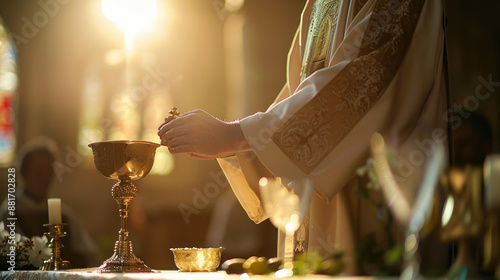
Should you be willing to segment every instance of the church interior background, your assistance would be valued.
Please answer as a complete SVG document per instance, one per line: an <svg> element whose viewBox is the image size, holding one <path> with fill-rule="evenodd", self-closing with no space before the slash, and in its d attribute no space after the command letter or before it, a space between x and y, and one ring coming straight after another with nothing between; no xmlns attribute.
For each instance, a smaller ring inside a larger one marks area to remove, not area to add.
<svg viewBox="0 0 500 280"><path fill-rule="evenodd" d="M97 264L110 254L119 226L116 203L110 196L110 182L96 172L88 144L93 141L111 139L139 139L157 142L156 129L173 105L183 112L200 108L224 119L236 119L267 108L285 81L286 56L293 38L305 0L158 0L155 21L148 31L127 36L102 12L100 0L58 0L20 1L0 0L0 16L10 32L17 51L17 90L13 93L9 126L14 135L5 147L12 149L12 155L1 163L0 182L7 182L7 168L12 167L17 149L31 139L41 136L51 137L59 146L61 157L57 166L52 194L73 208L97 245L101 254ZM250 221L235 199L216 161L197 161L184 156L171 156L165 147L160 147L155 162L155 167L147 178L137 182L140 191L132 204L130 227L137 255L152 267L159 269L174 269L170 247L225 246L224 258L274 255L276 246L276 231L269 221L256 225ZM448 37L452 103L469 108L486 116L491 122L494 138L493 151L500 151L500 99L497 85L486 100L473 99L480 77L500 82L499 56L500 44L500 25L493 15L500 7L496 1L454 1L448 5ZM0 190L0 198L4 199L8 192ZM226 220L223 212L232 216Z"/></svg>

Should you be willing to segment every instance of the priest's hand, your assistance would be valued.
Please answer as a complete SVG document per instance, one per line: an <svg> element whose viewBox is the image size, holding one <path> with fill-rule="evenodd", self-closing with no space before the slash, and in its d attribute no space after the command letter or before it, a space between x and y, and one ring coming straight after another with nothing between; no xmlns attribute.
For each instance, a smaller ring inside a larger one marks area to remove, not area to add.
<svg viewBox="0 0 500 280"><path fill-rule="evenodd" d="M229 122L218 119L202 110L198 109L181 115L177 117L170 116L165 119L165 121L159 128L158 134L161 140L161 144L167 146L172 154L184 154L197 159L211 159L229 156L240 151L251 150L244 137L238 122Z"/></svg>

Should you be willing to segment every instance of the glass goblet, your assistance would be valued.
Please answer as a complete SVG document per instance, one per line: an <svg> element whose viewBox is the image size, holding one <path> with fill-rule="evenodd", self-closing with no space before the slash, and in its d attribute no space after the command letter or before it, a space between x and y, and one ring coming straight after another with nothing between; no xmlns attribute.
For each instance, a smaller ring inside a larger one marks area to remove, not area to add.
<svg viewBox="0 0 500 280"><path fill-rule="evenodd" d="M281 178L267 178L265 177L260 179L259 184L265 210L270 215L270 219L273 225L286 234L285 241L284 268L275 273L278 278L293 276L294 234L299 227L303 217L309 206L313 191L312 181L306 179L290 183L288 188L282 184Z"/></svg>
<svg viewBox="0 0 500 280"><path fill-rule="evenodd" d="M392 173L387 154L383 137L377 133L372 136L371 143L372 154L374 159L374 165L376 174L379 179L383 194L391 212L399 224L406 227L404 246L404 267L400 279L421 279L418 248L423 228L427 228L429 224L435 224L430 218L436 216L432 214L435 191L440 176L444 170L445 165L445 147L441 144L436 144L431 154L425 160L425 165L421 176L409 176L409 178L399 178L400 183L395 179L396 175ZM417 188L415 199L412 204L407 196L404 191Z"/></svg>

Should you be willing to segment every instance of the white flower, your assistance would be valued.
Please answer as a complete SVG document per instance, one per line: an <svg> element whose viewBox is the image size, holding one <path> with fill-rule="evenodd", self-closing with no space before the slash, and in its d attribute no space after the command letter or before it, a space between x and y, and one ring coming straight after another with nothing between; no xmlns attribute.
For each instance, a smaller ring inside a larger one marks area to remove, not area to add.
<svg viewBox="0 0 500 280"><path fill-rule="evenodd" d="M29 253L29 262L35 266L36 267L40 267L43 265L43 261L50 258L51 253L51 249L46 246L48 240L46 236L41 237L35 236L31 238L34 244L33 247L28 249Z"/></svg>
<svg viewBox="0 0 500 280"><path fill-rule="evenodd" d="M0 240L8 240L10 236L10 235L9 231L6 230L3 222L0 222ZM19 246L23 246L26 239L28 239L27 237L23 236L19 233L16 233L15 236L14 240L16 245Z"/></svg>
<svg viewBox="0 0 500 280"><path fill-rule="evenodd" d="M0 221L0 235L2 238L9 235L8 231L5 228L3 220L1 223Z"/></svg>
<svg viewBox="0 0 500 280"><path fill-rule="evenodd" d="M1 223L0 221L0 238L4 239L5 237L9 235L9 233L6 229L5 231L5 228L3 220Z"/></svg>
<svg viewBox="0 0 500 280"><path fill-rule="evenodd" d="M0 223L0 255L5 256L8 252L7 248L9 234L8 231L5 230L3 221L1 222Z"/></svg>
<svg viewBox="0 0 500 280"><path fill-rule="evenodd" d="M24 236L23 237L20 233L16 233L15 236L15 241L18 248L22 247L22 245L23 247L25 242L28 238Z"/></svg>

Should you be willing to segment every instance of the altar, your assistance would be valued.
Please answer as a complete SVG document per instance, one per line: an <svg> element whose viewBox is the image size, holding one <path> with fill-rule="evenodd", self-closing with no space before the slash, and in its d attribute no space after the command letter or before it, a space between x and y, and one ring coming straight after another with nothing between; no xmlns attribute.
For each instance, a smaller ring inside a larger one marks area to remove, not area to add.
<svg viewBox="0 0 500 280"><path fill-rule="evenodd" d="M54 280L79 280L83 279L94 280L102 279L117 280L148 279L159 279L163 280L178 279L207 279L216 280L220 279L235 280L255 279L258 280L277 279L276 277L267 275L231 274L227 275L225 271L207 272L181 272L170 270L158 271L151 273L96 273L89 269L77 269L65 271L15 271L11 272L4 271L0 272L0 279L7 280L29 279L30 280L43 280L47 279ZM342 280L347 279L352 280L375 279L372 277L334 276L318 275L306 275L304 276L295 276L291 279L305 279L312 280L331 279ZM385 279L399 279L397 278L382 278Z"/></svg>
<svg viewBox="0 0 500 280"><path fill-rule="evenodd" d="M151 9L139 9L147 5L144 3L128 9L128 14L118 15L110 12L123 4L115 0L116 7L110 1L102 1L103 15L123 29L123 49L115 50L115 44L104 44L95 50L96 58L89 57L88 61L101 61L105 56L104 67L88 65L89 70L74 73L86 77L69 79L79 86L70 90L63 82L61 101L69 101L67 92L82 92L81 107L67 107L79 102L67 102L53 107L65 113L83 111L81 116L70 116L69 120L79 120L78 124L70 123L66 130L63 123L59 120L60 111L54 111L52 114L41 114L39 122L30 113L25 123L34 123L19 134L31 136L39 132L59 131L59 124L62 123L60 134L54 136L62 139L74 139L68 132L76 125L82 126L78 134L78 148L67 143L60 143L67 153L62 156L66 173L77 174L65 181L60 194L90 222L86 224L94 228L94 237L103 243L103 251L112 247L107 230L114 225L112 222L120 219L120 226L113 251L99 268L93 263L81 265L73 262L73 267L86 267L81 269L70 269L70 240L83 231L69 229L69 226L77 223L63 221L60 198L47 198L49 222L26 222L30 220L15 215L15 209L25 210L15 199L16 167L8 168L8 181L7 181L9 226L4 245L16 241L17 246L4 247L13 268L15 264L21 265L23 261L38 267L41 265L43 270L0 271L0 279L276 279L274 274L258 275L255 269L244 268L249 273L230 274L230 269L209 272L180 272L175 270L155 270L150 268L174 269L159 265L170 265L171 262L163 261L172 245L197 246L188 235L200 236L201 241L205 231L181 228L164 214L164 208L178 210L184 219L183 226L192 222L185 217L184 202L190 201L193 192L196 195L192 199L194 208L189 204L190 213L209 213L210 203L214 203L223 188L231 190L250 218L257 224L268 217L271 222L284 235L279 238L278 255L283 263L275 268L292 273L292 268L301 267L294 262L294 253L311 252L322 256L317 263L330 265L327 268L336 268L330 275L308 274L288 277L293 279L414 279L427 271L420 269L422 246L418 245L431 232L438 231L445 249L433 248L435 252L442 253L453 261L451 270L457 266L465 272L452 279L470 279L474 269L486 263L481 269L500 275L500 192L496 185L500 179L500 157L490 163L496 163L496 168L479 167L451 170L447 166L447 143L451 144L451 133L446 133L444 128L449 128L451 120L439 121L442 112L445 112L445 96L437 95L445 88L441 84L446 64L441 65L440 61L429 63L431 59L445 56L435 48L443 42L441 23L445 21L437 3L442 1L419 1L422 17L413 16L411 25L417 30L414 37L420 39L435 34L427 49L421 47L427 40L395 40L401 36L397 32L389 43L395 44L390 48L394 53L399 53L396 59L386 59L392 63L376 63L381 66L376 72L369 65L357 65L361 61L383 61L382 57L371 57L384 50L366 50L369 59L357 55L365 55L365 43L350 37L364 33L346 32L346 38L337 40L333 29L325 29L329 39L319 44L307 44L307 37L325 39L321 36L302 34L306 39L304 50L290 51L290 55L304 52L306 54L320 49L314 49L322 45L323 50L343 50L345 45L349 50L351 41L355 42L355 52L321 51L321 57L316 57L311 62L306 55L289 61L302 61L304 64L288 68L287 84L277 100L280 101L274 109L256 116L267 116L259 119L248 116L235 134L244 137L231 144L242 142L250 147L233 149L233 146L227 153L206 153L210 157L223 159L218 163L222 169L216 175L203 167L198 174L195 168L175 169L175 176L187 179L181 183L165 176L173 170L173 156L180 151L175 142L180 139L195 139L189 135L167 136L168 124L175 123L175 118L183 118L174 107L158 129L156 127L167 113L164 110L174 100L187 112L185 115L192 115L189 110L198 103L191 104L187 100L195 100L205 106L211 103L202 101L219 101L229 95L221 88L200 83L200 98L189 87L184 88L184 84L194 85L192 81L235 81L234 89L228 86L227 93L238 92L233 103L233 97L227 102L228 117L234 118L230 113L251 111L241 100L258 99L258 96L242 96L254 91L245 87L253 81L245 81L245 73L258 73L266 78L264 71L254 71L252 68L239 73L223 67L205 68L205 57L225 62L225 61L240 61L242 64L234 69L243 69L247 61L253 61L242 55L234 60L232 55L249 48L242 43L249 41L240 25L234 25L234 19L247 13L238 11L245 1L208 1L208 9L215 8L219 16L221 11L228 12L216 29L216 35L221 35L220 30L235 30L239 33L212 37L205 29L193 29L180 28L183 36L172 36L168 38L191 37L184 34L193 34L203 39L208 36L223 40L207 44L205 41L180 44L180 46L202 46L208 53L198 59L190 54L194 52L190 48L180 55L165 47L183 40L152 41L162 48L157 55L150 52L150 48L141 44L147 42L142 36L148 32L143 30L141 35L135 28L146 20L137 20L136 16L143 10L152 12L144 16L144 19L153 19L156 16L156 2ZM339 16L339 7L324 10L340 23L331 26L357 26L358 19L354 23L342 22L344 18L351 18L351 13L366 13L366 20L363 15L353 17L359 19L359 26L354 30L366 30L366 39L379 34L376 25L364 26L375 21L379 7L371 12L375 5L366 5L365 8L352 7L349 16ZM152 169L157 147L163 153L157 157L157 167L164 160L162 167L151 173L159 179L149 185L141 182L142 205L139 202L136 209L163 207L152 214L145 211L135 220L128 208L139 192L133 181L144 178ZM53 75L53 71L46 71L50 76L33 76L28 81L47 81L47 84L21 88L40 88L52 92L52 86L59 85L53 77L65 76L67 69L86 69L79 64L63 65L60 75ZM340 74L354 69L362 74L348 84L350 102L336 103L337 86L346 76ZM30 97L29 108L23 108L23 113L32 108L34 113L42 109L31 107L35 102L43 106L53 103L59 96L41 95L38 90L21 94ZM37 247L32 234L19 238L16 234L21 231L21 221L33 226L46 226L45 242L36 239ZM353 276L344 273L370 274L370 271L391 265L399 269L392 273L401 273L407 276L382 278L373 276ZM47 40L34 40L30 49L43 50L34 44L41 42L57 41L56 48L50 48L52 55L65 48L68 34L60 33L65 40L52 40L57 37L52 35ZM94 156L96 171L110 181L89 180L88 165L79 164ZM174 66L187 64L186 56L199 63L193 69L203 69L200 77L183 76L190 71ZM234 233L239 238L233 244L222 234L215 246L244 247L249 239ZM490 73L487 80L481 76L478 79L481 83L475 88L493 91L499 84ZM378 246L378 241L372 238L371 223L380 222L380 235L385 235L383 242L387 246ZM108 216L107 199L100 199L110 194L118 205L118 212ZM378 193L380 200L368 201L370 215L364 215L360 200L370 200L369 193ZM462 105L472 105L465 100L484 101L489 93L477 90L475 96L467 96ZM197 204L199 187L205 184L206 196L213 200ZM209 47L224 49L228 53L220 57L208 55ZM223 227L212 227L223 233L224 228L240 228L240 223L231 223L224 220ZM332 265L332 259L324 259L323 255L341 252L339 259L346 262L336 262ZM311 269L305 273L324 273L327 269L307 263ZM401 239L393 238L392 228L404 229ZM399 146L393 152L383 138L394 140ZM58 66L59 55L41 60ZM225 79L207 76L207 73L229 73ZM233 50L227 50L227 41L238 38ZM312 23L316 16L324 15L315 8L311 10ZM355 114L339 112L354 104ZM294 133L296 125L302 127L301 120L306 120L310 124ZM174 231L182 242L169 243ZM217 133L220 139L231 138L232 133ZM204 158L205 154L196 152L186 154L193 157ZM345 187L356 173L358 183ZM61 183L62 174L52 164L52 172L56 172ZM24 10L16 16L25 20L24 15L33 10ZM41 18L43 11L38 11L33 15L33 20ZM184 102L173 97L186 92ZM330 2L338 5L339 1L309 1L320 4ZM314 110L298 108L315 108L315 104L320 104L317 116ZM131 235L140 249L134 252ZM322 193L323 200L313 200L315 194ZM382 31L399 29L388 24ZM31 29L22 24L15 32ZM370 154L366 166L357 167ZM147 217L154 216L155 223L147 223ZM320 25L311 29L321 35ZM386 260L386 252L392 253L393 259ZM239 7L231 7L230 2L240 2ZM245 143L257 136L257 143ZM14 251L24 252L22 260ZM178 10L181 19L187 10ZM110 79L106 73L115 67L120 70L112 70ZM230 215L214 215L215 220ZM160 249L153 252L147 250L152 246ZM402 139L391 139L393 132ZM274 134L268 137L260 137L266 132ZM337 123L337 114L345 119ZM225 141L211 141L211 143L225 144ZM392 73L379 78L379 73ZM460 123L470 117L461 116ZM187 129L186 131L202 131L202 129ZM51 31L40 32L43 34L55 34ZM368 102L365 92L371 92ZM313 154L305 160L303 154ZM31 69L30 64L19 68ZM147 256L143 263L138 257ZM93 13L81 13L79 8L75 15ZM423 23L417 24L416 19L421 18ZM434 20L423 20L426 15ZM16 57L13 46L11 57ZM12 79L11 84L16 84L18 79ZM300 103L313 104L313 107L309 107ZM162 26L162 35L168 29ZM24 48L20 57L26 57ZM155 57L165 54L163 60ZM177 61L169 56L183 58ZM20 221L16 230L14 221ZM152 259L157 263L146 265ZM425 76L423 81L413 80ZM39 62L37 59L21 60ZM59 116L52 121L49 116ZM342 128L337 136L337 126ZM116 139L141 139L141 140L116 140ZM37 51L30 58L38 57ZM39 264L30 263L34 258ZM58 20L74 16L58 17ZM186 26L177 22L174 26ZM218 131L210 128L206 130L210 132ZM371 71L363 72L364 66ZM227 157L234 154L237 156L231 159ZM376 43L377 46L392 46ZM233 128L235 123L226 123ZM186 120L186 124L197 123ZM403 32L406 35L414 34L411 32ZM213 106L219 111L219 104ZM274 120L280 127L274 127ZM5 231L3 223L0 232ZM427 29L416 28L424 25ZM274 64L265 60L266 65ZM74 49L66 53L76 53ZM78 60L88 60L80 56ZM317 70L315 64L322 65ZM15 101L12 88L12 101ZM347 193L347 190L360 193ZM87 22L86 18L78 22ZM309 83L302 83L307 78ZM291 147L286 142L294 143ZM448 265L447 259L441 258ZM274 263L259 262L269 265ZM267 89L256 92L267 92ZM265 49L270 51L276 47ZM354 115L350 120L347 116Z"/></svg>

